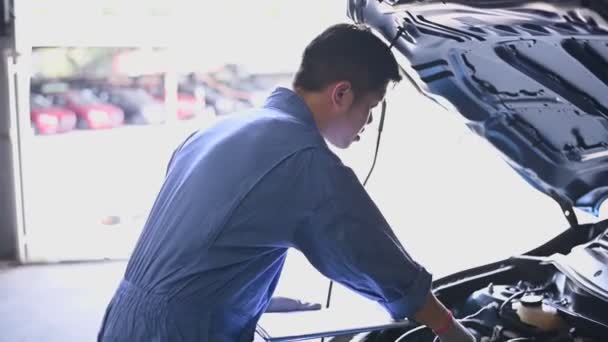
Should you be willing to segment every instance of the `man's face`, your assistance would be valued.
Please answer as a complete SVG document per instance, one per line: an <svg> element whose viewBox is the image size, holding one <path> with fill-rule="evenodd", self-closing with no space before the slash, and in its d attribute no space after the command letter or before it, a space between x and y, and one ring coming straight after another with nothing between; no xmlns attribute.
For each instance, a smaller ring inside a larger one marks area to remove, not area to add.
<svg viewBox="0 0 608 342"><path fill-rule="evenodd" d="M371 112L382 100L384 96L384 91L380 92L354 93L351 88L345 97L345 102L341 108L338 108L336 116L327 137L332 144L339 148L345 148L350 147L351 143L360 139L359 135L363 132L364 126L372 122L372 116Z"/></svg>
<svg viewBox="0 0 608 342"><path fill-rule="evenodd" d="M353 125L352 128L355 133L351 140L351 142L360 140L360 135L364 132L365 126L371 124L373 119L372 110L377 107L384 97L384 93L368 93L357 99L353 105L350 114L352 117L352 121Z"/></svg>

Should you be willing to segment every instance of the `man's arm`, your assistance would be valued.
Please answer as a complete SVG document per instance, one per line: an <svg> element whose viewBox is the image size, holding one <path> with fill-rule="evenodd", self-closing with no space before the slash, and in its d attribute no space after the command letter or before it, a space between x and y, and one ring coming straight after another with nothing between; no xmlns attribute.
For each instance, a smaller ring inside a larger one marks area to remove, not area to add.
<svg viewBox="0 0 608 342"><path fill-rule="evenodd" d="M440 338L442 342L469 342L475 339L454 319L450 313L431 292L431 275L411 258L352 171L337 160L329 160L316 176L315 183L310 190L325 192L325 200L321 201L307 225L301 226L295 233L295 247L301 250L311 263L324 275L383 305L395 319L408 317L431 328Z"/></svg>
<svg viewBox="0 0 608 342"><path fill-rule="evenodd" d="M430 291L423 306L414 314L413 318L419 323L426 325L434 331L439 331L451 323L451 316L449 311Z"/></svg>
<svg viewBox="0 0 608 342"><path fill-rule="evenodd" d="M399 241L384 218L352 171L341 163L338 158L328 153L316 153L311 161L314 165L307 188L309 192L317 193L316 206L305 224L300 224L293 237L294 246L302 252L316 269L328 277L377 302L386 308L394 319L412 317L424 304L430 289L432 277L424 268L413 260Z"/></svg>

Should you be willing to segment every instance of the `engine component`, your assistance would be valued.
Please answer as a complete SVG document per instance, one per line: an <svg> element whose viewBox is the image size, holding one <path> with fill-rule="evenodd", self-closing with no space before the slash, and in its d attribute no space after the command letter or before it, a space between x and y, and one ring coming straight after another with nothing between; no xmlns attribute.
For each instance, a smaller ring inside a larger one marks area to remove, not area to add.
<svg viewBox="0 0 608 342"><path fill-rule="evenodd" d="M567 327L565 323L558 314L557 309L543 302L543 296L537 295L527 295L522 297L520 301L513 304L512 308L514 309L522 322L536 327L544 331L556 331L563 330Z"/></svg>

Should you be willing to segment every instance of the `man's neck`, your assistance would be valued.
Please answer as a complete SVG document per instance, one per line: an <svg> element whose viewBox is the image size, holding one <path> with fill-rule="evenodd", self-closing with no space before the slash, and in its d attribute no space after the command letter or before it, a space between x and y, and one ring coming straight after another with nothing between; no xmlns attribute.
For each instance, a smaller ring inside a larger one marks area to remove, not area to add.
<svg viewBox="0 0 608 342"><path fill-rule="evenodd" d="M325 107L323 103L319 94L312 92L305 91L301 89L293 87L293 90L303 101L305 103L312 115L315 123L321 134L328 125L328 118L326 114L328 112L323 108Z"/></svg>

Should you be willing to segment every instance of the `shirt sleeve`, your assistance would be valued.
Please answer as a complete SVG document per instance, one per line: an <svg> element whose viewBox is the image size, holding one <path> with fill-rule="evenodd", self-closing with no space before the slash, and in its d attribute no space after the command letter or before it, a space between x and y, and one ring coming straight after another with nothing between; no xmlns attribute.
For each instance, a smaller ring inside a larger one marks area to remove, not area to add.
<svg viewBox="0 0 608 342"><path fill-rule="evenodd" d="M313 191L318 191L318 202L306 225L300 225L294 233L294 246L302 252L316 269L326 276L367 297L378 302L396 319L410 317L422 307L431 288L432 275L411 258L395 235L391 228L350 168L344 166L336 156L323 152L315 154L309 188Z"/></svg>

